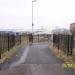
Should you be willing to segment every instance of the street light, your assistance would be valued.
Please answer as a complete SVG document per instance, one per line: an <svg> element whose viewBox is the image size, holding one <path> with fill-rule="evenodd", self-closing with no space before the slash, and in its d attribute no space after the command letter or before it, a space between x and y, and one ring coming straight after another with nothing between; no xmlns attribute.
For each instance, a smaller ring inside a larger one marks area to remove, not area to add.
<svg viewBox="0 0 75 75"><path fill-rule="evenodd" d="M33 25L34 27L33 18L33 3L37 1L36 0L32 0L32 34L33 32Z"/></svg>

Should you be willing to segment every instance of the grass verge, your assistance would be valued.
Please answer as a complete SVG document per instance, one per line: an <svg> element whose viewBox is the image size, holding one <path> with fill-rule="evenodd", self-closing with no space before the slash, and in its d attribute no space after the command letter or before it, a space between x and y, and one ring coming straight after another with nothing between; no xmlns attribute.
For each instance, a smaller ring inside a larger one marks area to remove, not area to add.
<svg viewBox="0 0 75 75"><path fill-rule="evenodd" d="M55 46L54 48L53 45L50 45L49 48L56 57L63 60L65 64L66 63L70 63L73 64L71 63L75 64L75 61L74 61L72 56L67 56L67 54L65 54L62 50L58 50Z"/></svg>

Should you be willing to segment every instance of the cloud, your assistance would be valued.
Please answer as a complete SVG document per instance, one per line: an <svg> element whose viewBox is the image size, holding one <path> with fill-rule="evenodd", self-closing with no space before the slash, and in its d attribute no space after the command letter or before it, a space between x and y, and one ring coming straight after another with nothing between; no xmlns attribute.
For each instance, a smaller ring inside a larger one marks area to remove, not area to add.
<svg viewBox="0 0 75 75"><path fill-rule="evenodd" d="M69 28L69 25L70 23L75 21L75 0L37 0L36 3L35 1L33 6L34 12L33 11L34 16L33 14L35 29L38 27L39 29L42 26L48 30L50 30L57 26L61 27L62 28ZM0 22L1 20L0 25L1 29L3 27L1 26L7 25L4 27L9 28L15 28L15 27L19 29L20 28L25 29L23 30L28 29L30 30L32 27L31 28L32 24L32 0L0 0Z"/></svg>

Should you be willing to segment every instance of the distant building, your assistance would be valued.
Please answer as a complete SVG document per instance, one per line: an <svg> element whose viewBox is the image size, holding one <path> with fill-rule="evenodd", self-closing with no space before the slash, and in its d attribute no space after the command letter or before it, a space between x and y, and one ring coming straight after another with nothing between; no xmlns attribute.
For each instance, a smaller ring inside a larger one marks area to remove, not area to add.
<svg viewBox="0 0 75 75"><path fill-rule="evenodd" d="M71 23L73 24L70 24L70 29L72 33L75 31L75 23Z"/></svg>
<svg viewBox="0 0 75 75"><path fill-rule="evenodd" d="M73 24L70 24L70 30L74 38L75 36L75 23L71 23Z"/></svg>
<svg viewBox="0 0 75 75"><path fill-rule="evenodd" d="M64 34L69 35L67 34L71 35L71 34L70 30L66 29L62 29L64 28L60 29L62 28L58 29L55 29L51 32L54 34Z"/></svg>

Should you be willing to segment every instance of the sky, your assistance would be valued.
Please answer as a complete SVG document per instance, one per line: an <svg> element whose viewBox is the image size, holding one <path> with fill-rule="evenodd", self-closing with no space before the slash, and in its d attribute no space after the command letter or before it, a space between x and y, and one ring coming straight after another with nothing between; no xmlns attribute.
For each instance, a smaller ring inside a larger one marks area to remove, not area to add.
<svg viewBox="0 0 75 75"><path fill-rule="evenodd" d="M53 29L58 28L64 28L69 29L71 23L75 22L75 0L37 0L37 1L33 3L33 11L34 9L33 14L34 14L33 16L34 28L33 28L34 30L38 29L42 29L49 32ZM32 30L32 0L0 0L0 30L15 30L13 31L17 30L30 31Z"/></svg>

